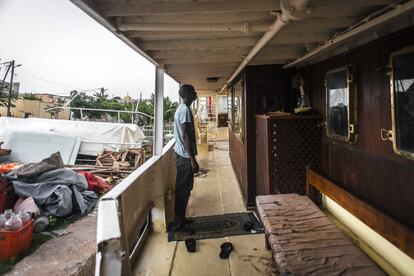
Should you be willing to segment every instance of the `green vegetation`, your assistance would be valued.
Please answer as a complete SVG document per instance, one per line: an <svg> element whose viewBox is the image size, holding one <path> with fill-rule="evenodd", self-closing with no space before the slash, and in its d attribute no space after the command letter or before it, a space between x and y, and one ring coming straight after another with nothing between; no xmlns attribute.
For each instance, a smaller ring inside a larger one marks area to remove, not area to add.
<svg viewBox="0 0 414 276"><path fill-rule="evenodd" d="M21 96L22 99L26 100L41 101L40 96L39 98L36 94L30 93L23 93Z"/></svg>
<svg viewBox="0 0 414 276"><path fill-rule="evenodd" d="M48 217L49 225L46 230L49 231L59 230L60 229L65 228L69 225L75 222L81 218L82 218L82 215L80 213L76 213L76 212L66 217L60 217L62 218L55 217L51 215Z"/></svg>
<svg viewBox="0 0 414 276"><path fill-rule="evenodd" d="M0 107L5 107L7 106L8 96L8 92L5 86L4 86L0 84Z"/></svg>
<svg viewBox="0 0 414 276"><path fill-rule="evenodd" d="M86 93L82 92L71 102L70 106L78 108L105 109L125 111L134 111L136 110L150 116L154 116L154 95L151 96L151 99L143 99L139 101L133 100L123 100L119 97L114 97L110 99L106 93L106 90L103 88L92 96L86 95ZM164 121L168 123L172 122L175 111L179 104L171 101L169 97L164 97ZM130 113L121 113L120 117L123 122L131 123L136 123L148 125L152 125L152 118L145 116L136 115L133 119ZM83 116L88 118L90 120L100 120L105 114L100 111L83 111ZM81 118L80 110L73 110L73 115L76 120ZM107 112L107 115L111 116L113 119L117 120L117 112ZM75 91L71 91L71 97L74 97L79 92Z"/></svg>

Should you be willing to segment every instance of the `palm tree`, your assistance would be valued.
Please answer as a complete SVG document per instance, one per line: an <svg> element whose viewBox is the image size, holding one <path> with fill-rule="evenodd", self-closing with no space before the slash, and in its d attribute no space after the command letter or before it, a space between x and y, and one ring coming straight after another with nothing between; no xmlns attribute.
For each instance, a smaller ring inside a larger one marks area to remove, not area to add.
<svg viewBox="0 0 414 276"><path fill-rule="evenodd" d="M93 95L98 101L105 100L108 98L108 94L104 93L108 90L107 89L101 88L99 92L94 93L94 95Z"/></svg>

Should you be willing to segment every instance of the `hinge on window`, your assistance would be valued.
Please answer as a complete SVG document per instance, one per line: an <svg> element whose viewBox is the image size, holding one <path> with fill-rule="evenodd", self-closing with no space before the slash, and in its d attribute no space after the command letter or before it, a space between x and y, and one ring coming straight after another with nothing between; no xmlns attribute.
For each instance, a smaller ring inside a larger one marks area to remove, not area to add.
<svg viewBox="0 0 414 276"><path fill-rule="evenodd" d="M350 124L349 127L349 133L354 134L356 131L356 125L352 124Z"/></svg>

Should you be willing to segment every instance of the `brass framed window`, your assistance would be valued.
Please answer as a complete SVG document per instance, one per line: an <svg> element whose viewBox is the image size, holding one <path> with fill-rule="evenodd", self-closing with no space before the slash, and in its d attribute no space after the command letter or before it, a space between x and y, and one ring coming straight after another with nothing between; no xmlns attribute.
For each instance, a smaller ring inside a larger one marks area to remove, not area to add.
<svg viewBox="0 0 414 276"><path fill-rule="evenodd" d="M335 139L352 143L355 143L357 138L356 129L357 116L356 107L356 87L353 76L351 66L345 66L327 72L325 81L326 89L326 134L327 136Z"/></svg>
<svg viewBox="0 0 414 276"><path fill-rule="evenodd" d="M245 93L244 80L242 76L238 81L234 83L228 91L229 102L229 127L232 132L237 136L242 143L244 143L245 127Z"/></svg>
<svg viewBox="0 0 414 276"><path fill-rule="evenodd" d="M233 104L232 98L233 100L233 90L231 87L229 90L228 88L227 94L228 114L228 126L231 131L233 128L233 109L232 102Z"/></svg>
<svg viewBox="0 0 414 276"><path fill-rule="evenodd" d="M390 75L391 108L392 124L392 130L388 138L393 142L393 148L396 153L412 159L414 159L414 46L392 53L390 57L390 66L391 70Z"/></svg>

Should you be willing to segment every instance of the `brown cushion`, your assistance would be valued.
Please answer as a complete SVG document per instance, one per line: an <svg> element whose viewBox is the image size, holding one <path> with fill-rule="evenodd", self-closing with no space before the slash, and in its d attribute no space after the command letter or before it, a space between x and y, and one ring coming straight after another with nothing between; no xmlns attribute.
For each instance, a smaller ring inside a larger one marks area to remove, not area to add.
<svg viewBox="0 0 414 276"><path fill-rule="evenodd" d="M269 243L272 249L275 260L282 274L290 273L300 275L307 275L312 274L319 275L324 274L385 275L373 261L347 238L325 215L309 198L295 194L257 196L256 201L258 210L266 231L269 237Z"/></svg>

